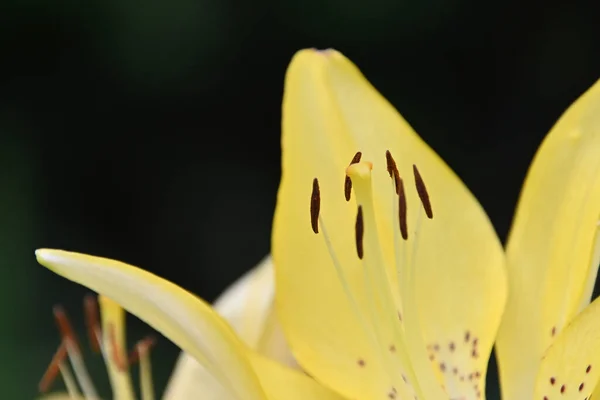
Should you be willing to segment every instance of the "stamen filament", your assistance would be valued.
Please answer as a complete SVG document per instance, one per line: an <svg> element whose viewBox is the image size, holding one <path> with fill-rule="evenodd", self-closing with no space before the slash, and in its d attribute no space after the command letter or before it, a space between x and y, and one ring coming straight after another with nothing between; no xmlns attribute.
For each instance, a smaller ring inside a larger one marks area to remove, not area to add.
<svg viewBox="0 0 600 400"><path fill-rule="evenodd" d="M66 343L63 341L55 353L47 369L42 377L38 386L40 392L43 393L47 392L54 381L60 372L59 365L67 358Z"/></svg>
<svg viewBox="0 0 600 400"><path fill-rule="evenodd" d="M119 304L104 296L98 296L98 301L101 309L102 335L102 353L104 357L113 392L113 398L116 400L127 400L135 398L127 361L125 350L125 312Z"/></svg>
<svg viewBox="0 0 600 400"><path fill-rule="evenodd" d="M80 399L81 395L77 386L76 381L68 366L64 362L60 362L57 367L60 372L66 388L70 398L74 399Z"/></svg>
<svg viewBox="0 0 600 400"><path fill-rule="evenodd" d="M94 352L98 353L100 352L101 344L99 337L100 329L100 325L98 313L98 305L95 296L90 294L84 297L84 312L89 343L90 343L90 346Z"/></svg>
<svg viewBox="0 0 600 400"><path fill-rule="evenodd" d="M414 390L421 397L422 392L416 380L415 373L409 361L409 351L405 337L404 331L398 322L396 301L392 293L392 288L379 243L371 185L371 174L372 164L365 162L353 165L347 168L347 174L352 178L358 204L362 208L365 222L365 253L363 260L365 276L365 283L370 311L373 318L371 322L376 330L376 334L381 343L386 336L382 330L383 326L377 318L379 308L389 320L392 331L387 334L395 335L400 345L396 353L397 357L387 356L389 370L402 370L409 376Z"/></svg>
<svg viewBox="0 0 600 400"><path fill-rule="evenodd" d="M385 350L384 344L381 339L373 328L374 324L368 322L367 318L360 308L349 284L346 276L336 255L329 237L327 228L323 218L319 215L319 224L321 228L321 233L325 242L331 260L343 289L351 308L365 333L370 340L372 347L380 352L382 359L385 363L389 364L389 356ZM400 393L400 398L410 398L411 394L408 393L406 385L401 384L396 388ZM391 374L394 369L386 368L392 382L397 378ZM371 298L372 296L367 296Z"/></svg>
<svg viewBox="0 0 600 400"><path fill-rule="evenodd" d="M100 399L93 384L84 362L81 352L74 333L64 310L60 307L55 307L54 312L58 325L60 331L66 346L67 354L72 366L76 377L87 400L94 400Z"/></svg>
<svg viewBox="0 0 600 400"><path fill-rule="evenodd" d="M154 390L152 380L151 363L149 355L149 348L150 344L145 341L140 341L136 347L140 362L140 382L141 396L142 400L154 400Z"/></svg>

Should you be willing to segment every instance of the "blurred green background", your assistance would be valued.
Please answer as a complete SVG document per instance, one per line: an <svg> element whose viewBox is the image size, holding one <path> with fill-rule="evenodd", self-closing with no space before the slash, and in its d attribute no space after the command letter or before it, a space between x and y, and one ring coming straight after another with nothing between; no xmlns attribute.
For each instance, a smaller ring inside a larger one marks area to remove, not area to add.
<svg viewBox="0 0 600 400"><path fill-rule="evenodd" d="M469 185L489 213L500 235L505 238L523 176L539 142L565 107L600 76L599 6L591 2L483 2L472 0L344 0L258 0L245 2L228 0L105 0L73 1L5 0L0 9L1 56L0 73L0 239L0 390L2 399L31 399L37 394L37 384L59 341L51 311L54 304L62 303L82 331L81 299L87 291L56 276L34 263L33 251L36 247L58 247L116 258L151 270L210 300L269 251L269 234L279 175L279 136L280 104L285 67L296 50L305 47L335 47L350 57ZM169 341L161 339L153 355L156 387L162 391L178 351ZM131 317L129 339L138 339L151 330ZM89 361L99 382L106 382L99 359ZM489 399L496 398L497 385L492 381Z"/></svg>

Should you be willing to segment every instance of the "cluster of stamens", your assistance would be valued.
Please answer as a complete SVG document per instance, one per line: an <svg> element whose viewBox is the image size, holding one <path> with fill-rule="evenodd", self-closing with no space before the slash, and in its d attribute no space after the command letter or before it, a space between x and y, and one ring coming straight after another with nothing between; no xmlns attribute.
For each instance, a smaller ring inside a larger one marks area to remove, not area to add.
<svg viewBox="0 0 600 400"><path fill-rule="evenodd" d="M386 153L386 160L387 170L394 183L395 192L398 197L398 217L399 227L401 235L404 240L408 240L407 209L407 203L406 194L404 188L404 183L399 173L396 163L389 150ZM433 219L433 211L427 189L423 179L416 165L413 164L413 172L416 191L420 200L426 215L428 219ZM314 177L313 181L310 205L311 226L314 233L319 234L319 224L321 196L318 178ZM364 231L364 226L362 210L362 206L358 205L357 216L355 226L355 231L357 254L361 260L364 255L363 241ZM351 177L346 174L344 182L344 195L347 202L350 202L353 185ZM362 156L362 152L357 152L350 162L350 166L354 164L358 164L361 160Z"/></svg>
<svg viewBox="0 0 600 400"><path fill-rule="evenodd" d="M84 298L84 310L89 346L94 353L101 353L107 366L113 388L113 394L115 398L135 398L132 390L129 374L129 367L139 362L140 366L141 395L144 400L154 398L151 377L151 370L149 358L150 349L155 345L155 338L151 335L137 342L131 351L126 352L124 346L124 338L118 337L116 330L124 327L115 325L119 321L111 321L108 317L100 322L98 303L95 296L89 295ZM72 398L81 398L80 389L85 400L96 400L100 398L84 363L82 348L63 307L56 305L53 310L61 338L61 343L53 357L39 384L39 392L44 393L49 391L60 373L69 394ZM110 300L105 298L100 301L111 302L110 307L117 308L122 312L118 305ZM71 368L67 365L67 360L70 364Z"/></svg>
<svg viewBox="0 0 600 400"><path fill-rule="evenodd" d="M321 215L321 195L318 178L313 178L310 205L311 228L316 235L321 231L332 262L350 305L376 352L375 356L380 358L390 373L390 387L382 395L389 399L408 397L418 399L422 396L437 398L444 392L435 380L430 363L425 352L425 345L420 331L416 309L414 266L422 211L428 219L433 219L433 212L428 192L423 179L416 165L412 166L416 191L422 207L418 212L412 254L405 244L409 238L407 215L407 195L395 161L390 152L385 153L387 171L392 181L393 209L397 216L397 227L394 232L399 232L398 238L394 233L397 280L399 297L393 293L395 284L389 280L386 264L375 227L376 223L375 206L371 185L372 163L363 161L361 151L355 154L346 170L344 182L344 195L346 202L350 202L353 190L356 195L357 209L354 230L356 253L363 266L366 295L365 304L360 304L348 280L347 273L337 256ZM367 368L368 362L361 354L356 364L362 369ZM435 385L438 389L423 391L413 383L430 388ZM368 232L365 236L365 222L369 223ZM403 324L405 318L408 322L409 328ZM414 364L411 360L422 360Z"/></svg>

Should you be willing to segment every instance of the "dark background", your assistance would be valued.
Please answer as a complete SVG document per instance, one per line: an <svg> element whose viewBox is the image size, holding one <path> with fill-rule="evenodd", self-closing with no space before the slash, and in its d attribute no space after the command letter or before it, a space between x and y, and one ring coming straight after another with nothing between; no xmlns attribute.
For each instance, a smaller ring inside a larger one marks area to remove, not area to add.
<svg viewBox="0 0 600 400"><path fill-rule="evenodd" d="M303 0L257 0L245 2L221 0L104 0L74 1L6 0L0 7L0 343L0 397L20 400L35 397L38 381L59 342L51 312L53 303L63 303L82 329L81 298L86 291L36 265L32 251L38 247L58 247L120 259L151 270L210 300L269 251L269 235L279 175L280 105L285 68L294 52L303 47L335 47L347 55L458 173L484 205L502 238L506 236L522 179L539 142L564 109L600 76L598 7L576 2L483 2L472 0ZM156 388L162 390L177 353L173 345L162 339L153 356ZM131 317L130 339L138 339L151 330ZM107 382L98 359L89 362L100 385ZM496 386L488 388L494 399Z"/></svg>

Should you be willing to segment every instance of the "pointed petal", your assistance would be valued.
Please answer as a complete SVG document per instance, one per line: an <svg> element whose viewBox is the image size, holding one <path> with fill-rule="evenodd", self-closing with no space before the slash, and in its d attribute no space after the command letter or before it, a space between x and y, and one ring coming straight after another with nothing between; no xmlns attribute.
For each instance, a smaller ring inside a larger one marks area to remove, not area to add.
<svg viewBox="0 0 600 400"><path fill-rule="evenodd" d="M273 358L290 363L293 358L285 342L272 331L277 330L278 322L271 317L273 313L274 281L272 259L268 255L258 265L235 282L217 299L214 305L215 310L228 321L243 341L253 348L257 348ZM213 392L220 389L210 389L215 383L209 372L192 357L182 352L179 358L166 390L168 397L173 399L186 398L195 393Z"/></svg>
<svg viewBox="0 0 600 400"><path fill-rule="evenodd" d="M60 275L89 288L112 299L156 329L204 365L233 397L256 400L264 400L264 394L256 377L246 357L245 348L230 328L206 303L177 286L150 273L118 261L60 250L40 249L35 252L38 262Z"/></svg>
<svg viewBox="0 0 600 400"><path fill-rule="evenodd" d="M600 83L596 83L567 110L548 134L537 153L528 173L521 195L507 246L508 275L511 292L498 338L497 347L503 394L507 399L531 397L541 355L564 327L589 302L600 261L600 236L598 232L598 221L600 217L600 92Z"/></svg>
<svg viewBox="0 0 600 400"><path fill-rule="evenodd" d="M397 227L398 215L393 213L393 190L386 168L385 151L389 150L395 159L401 176L408 182L413 173L411 168L415 163L425 179L435 214L433 221L417 222L421 204L414 187L407 187L408 223L411 238L419 231L419 242L413 248L410 241L405 253L411 252L412 267L417 273L416 293L424 339L427 344L445 346L456 341L456 351L438 355L448 366L444 379L451 396L464 395L451 370L455 366L460 367L463 374L478 373L483 377L505 300L505 283L502 248L484 212L472 195L449 168L416 134L401 116L366 80L355 66L341 54L333 50L322 51L304 50L295 55L287 72L283 102L282 175L275 218L272 244L276 273L278 315L296 358L311 374L351 398L380 398L389 392L389 372L381 361L383 350L374 348L344 291L332 262L322 234L312 233L309 208L313 178L317 177L320 184L320 214L327 227L332 247L359 306L368 300L363 288L362 264L356 254L355 237L356 204L344 201L345 170L357 151L362 152L362 159L373 164L373 194L377 216L378 233L386 265L393 269L395 247L392 233ZM472 338L478 338L477 358L472 357ZM464 344L464 336L468 330L471 340ZM468 396L476 395L470 384ZM395 277L397 272L390 270L388 275Z"/></svg>
<svg viewBox="0 0 600 400"><path fill-rule="evenodd" d="M535 384L535 399L549 399L558 398L566 400L572 400L587 399L598 383L600 376L600 300L596 300L579 314L558 336L554 343L548 349L543 356Z"/></svg>

